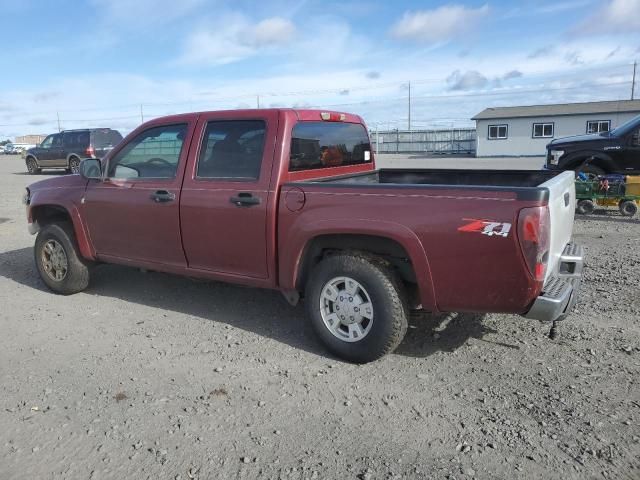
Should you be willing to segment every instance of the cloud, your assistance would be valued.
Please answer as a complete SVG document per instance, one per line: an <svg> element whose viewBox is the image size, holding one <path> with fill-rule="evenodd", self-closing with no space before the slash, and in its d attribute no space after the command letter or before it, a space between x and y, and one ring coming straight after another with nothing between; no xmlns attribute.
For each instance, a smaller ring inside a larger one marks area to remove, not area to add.
<svg viewBox="0 0 640 480"><path fill-rule="evenodd" d="M609 0L591 15L583 22L574 29L573 33L585 35L594 34L615 34L636 33L640 31L640 0Z"/></svg>
<svg viewBox="0 0 640 480"><path fill-rule="evenodd" d="M489 84L489 79L477 71L473 70L463 73L458 70L456 70L447 77L446 81L449 86L449 90L456 91L481 89L485 87Z"/></svg>
<svg viewBox="0 0 640 480"><path fill-rule="evenodd" d="M501 78L503 80L509 80L522 77L523 75L522 71L517 70L513 70L504 74Z"/></svg>
<svg viewBox="0 0 640 480"><path fill-rule="evenodd" d="M584 62L581 57L579 52L577 51L572 51L565 54L564 58L566 62L572 65L580 65L584 64Z"/></svg>
<svg viewBox="0 0 640 480"><path fill-rule="evenodd" d="M370 71L365 74L366 78L371 79L379 79L381 76L380 72L376 71Z"/></svg>
<svg viewBox="0 0 640 480"><path fill-rule="evenodd" d="M42 92L39 92L33 95L33 100L37 103L47 102L48 101L59 96L61 92L53 91L46 91Z"/></svg>
<svg viewBox="0 0 640 480"><path fill-rule="evenodd" d="M548 56L553 53L554 49L552 46L545 46L540 48L539 48L528 55L527 58L532 59L540 58L543 57Z"/></svg>
<svg viewBox="0 0 640 480"><path fill-rule="evenodd" d="M267 18L257 23L251 23L245 16L238 14L233 14L225 17L217 24L205 29L196 30L186 38L182 54L177 63L182 64L197 64L220 65L236 62L245 58L250 57L265 49L286 45L291 41L296 32L295 26L289 20L278 17Z"/></svg>
<svg viewBox="0 0 640 480"><path fill-rule="evenodd" d="M465 34L478 23L480 19L488 14L490 7L486 4L476 9L458 5L445 5L432 10L426 10L411 12L405 12L403 17L391 27L391 35L399 39L419 41L425 43L433 43L447 41Z"/></svg>
<svg viewBox="0 0 640 480"><path fill-rule="evenodd" d="M35 119L31 119L28 123L28 125L33 126L39 126L44 125L49 123L49 121L45 119L41 118L33 118Z"/></svg>

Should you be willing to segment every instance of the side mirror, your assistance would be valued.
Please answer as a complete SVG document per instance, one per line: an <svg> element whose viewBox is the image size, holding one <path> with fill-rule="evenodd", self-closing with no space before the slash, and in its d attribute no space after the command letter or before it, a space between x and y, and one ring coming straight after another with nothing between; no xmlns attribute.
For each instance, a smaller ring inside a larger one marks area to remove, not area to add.
<svg viewBox="0 0 640 480"><path fill-rule="evenodd" d="M92 158L88 158L81 161L79 168L79 173L83 178L88 179L101 179L102 175L102 169L101 162L97 159Z"/></svg>

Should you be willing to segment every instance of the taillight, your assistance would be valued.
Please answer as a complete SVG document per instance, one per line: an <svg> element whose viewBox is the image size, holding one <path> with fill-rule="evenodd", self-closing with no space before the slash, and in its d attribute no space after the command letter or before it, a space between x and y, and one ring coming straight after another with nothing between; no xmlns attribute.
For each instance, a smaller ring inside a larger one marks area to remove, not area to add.
<svg viewBox="0 0 640 480"><path fill-rule="evenodd" d="M347 116L343 113L323 112L321 112L320 115L322 120L326 121L337 122L345 121Z"/></svg>
<svg viewBox="0 0 640 480"><path fill-rule="evenodd" d="M550 216L548 207L531 207L522 209L519 214L518 223L518 238L527 266L533 277L536 281L542 283L545 278L549 254L550 234Z"/></svg>
<svg viewBox="0 0 640 480"><path fill-rule="evenodd" d="M93 146L91 145L90 145L86 148L85 153L88 157L94 157L95 155L95 150Z"/></svg>

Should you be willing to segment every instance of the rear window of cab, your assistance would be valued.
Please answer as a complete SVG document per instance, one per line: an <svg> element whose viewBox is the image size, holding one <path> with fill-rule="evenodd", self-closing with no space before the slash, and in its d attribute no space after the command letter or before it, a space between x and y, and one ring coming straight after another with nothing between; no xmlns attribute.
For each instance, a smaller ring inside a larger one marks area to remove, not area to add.
<svg viewBox="0 0 640 480"><path fill-rule="evenodd" d="M293 172L333 167L358 165L368 163L372 161L371 147L367 131L362 124L334 122L300 122L293 127L290 154L289 172Z"/></svg>

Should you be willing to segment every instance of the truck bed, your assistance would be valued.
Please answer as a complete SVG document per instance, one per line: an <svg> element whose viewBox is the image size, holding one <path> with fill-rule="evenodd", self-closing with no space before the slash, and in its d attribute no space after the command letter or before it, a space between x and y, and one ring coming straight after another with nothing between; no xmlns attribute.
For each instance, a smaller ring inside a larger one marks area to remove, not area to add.
<svg viewBox="0 0 640 480"><path fill-rule="evenodd" d="M320 179L313 181L325 184L348 185L381 185L386 187L419 186L449 187L454 186L461 186L467 188L487 189L489 187L497 187L501 189L515 190L537 188L560 173L540 170L531 171L495 170L437 170L381 169L372 172Z"/></svg>
<svg viewBox="0 0 640 480"><path fill-rule="evenodd" d="M548 206L550 217L550 246L545 281L557 273L561 254L571 238L575 205L574 172L470 170L393 170L382 169L364 173L286 183L283 187L284 208L281 212L282 253L296 249L286 232L306 229L309 224L319 225L328 218L333 224L344 223L344 234L365 233L374 236L396 230L398 243L407 242L415 236L423 255L427 258L429 275L423 280L433 291L433 299L423 297L424 304L441 311L474 311L522 313L539 293L529 280L517 237L518 214L523 208ZM477 221L508 226L510 232L503 237L468 233L464 226ZM291 198L299 199L302 209L292 205Z"/></svg>

